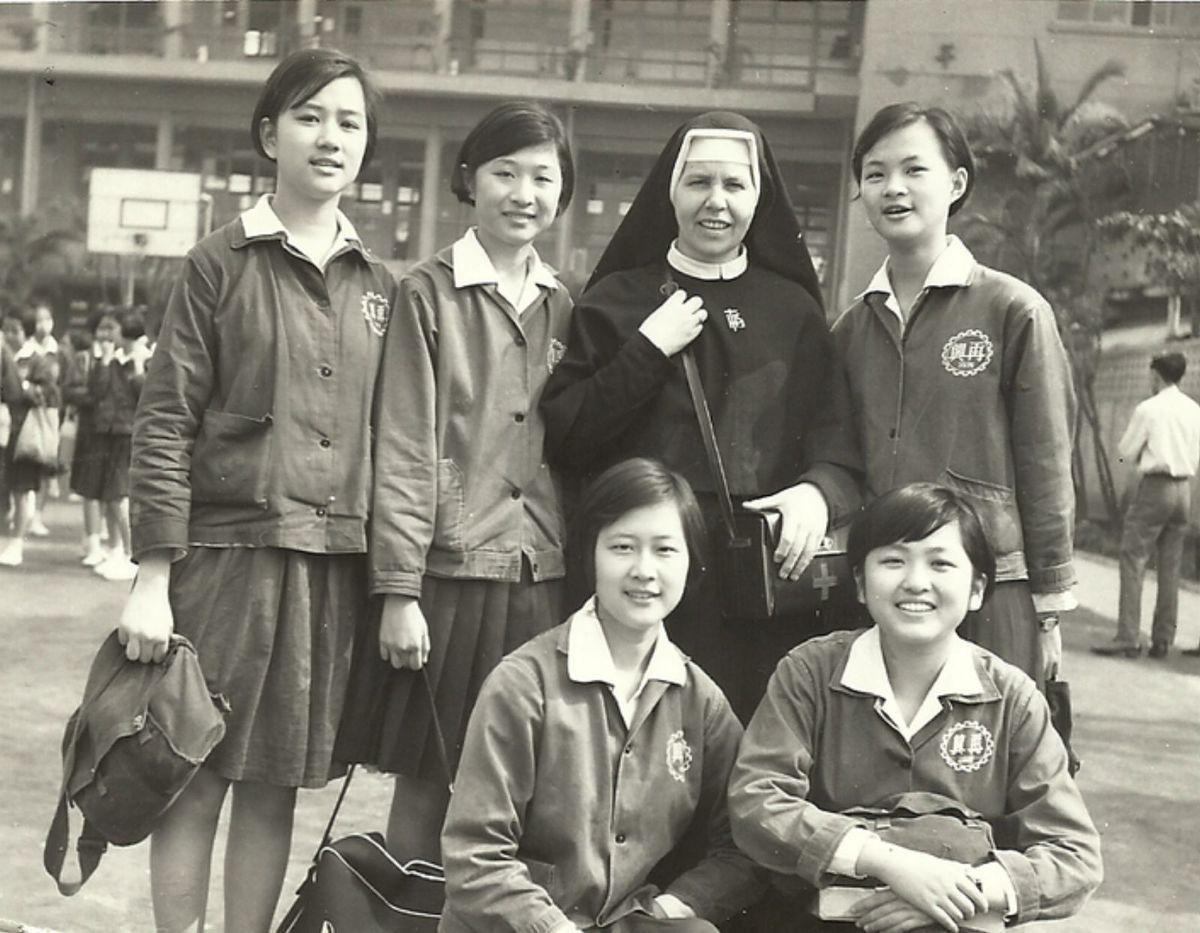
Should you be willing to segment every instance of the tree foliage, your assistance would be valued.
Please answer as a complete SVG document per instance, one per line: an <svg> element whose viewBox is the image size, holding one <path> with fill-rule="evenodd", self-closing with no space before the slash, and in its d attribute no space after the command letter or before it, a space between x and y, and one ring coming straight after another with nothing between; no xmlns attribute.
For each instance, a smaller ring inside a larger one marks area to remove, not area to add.
<svg viewBox="0 0 1200 933"><path fill-rule="evenodd" d="M1148 277L1167 286L1171 291L1176 293L1200 289L1200 201L1184 205L1166 214L1147 214L1128 211L1121 211L1101 219L1097 225L1097 231L1102 240L1110 242L1125 241L1144 249Z"/></svg>

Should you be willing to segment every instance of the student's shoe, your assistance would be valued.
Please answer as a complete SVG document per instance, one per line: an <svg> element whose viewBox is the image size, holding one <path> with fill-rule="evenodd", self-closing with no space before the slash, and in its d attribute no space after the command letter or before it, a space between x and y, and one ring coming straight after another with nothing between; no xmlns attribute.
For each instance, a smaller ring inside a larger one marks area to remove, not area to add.
<svg viewBox="0 0 1200 933"><path fill-rule="evenodd" d="M18 539L12 539L0 552L0 566L15 567L20 566L23 561L23 542Z"/></svg>
<svg viewBox="0 0 1200 933"><path fill-rule="evenodd" d="M106 579L112 581L128 581L135 578L137 571L137 565L121 552L113 552L101 563L94 567L94 572Z"/></svg>
<svg viewBox="0 0 1200 933"><path fill-rule="evenodd" d="M1196 658L1200 658L1200 646L1193 648L1186 648L1181 650L1180 654L1184 656Z"/></svg>
<svg viewBox="0 0 1200 933"><path fill-rule="evenodd" d="M1168 657L1169 653L1169 645L1162 643L1156 643L1151 645L1147 653L1147 657L1154 659L1164 659Z"/></svg>
<svg viewBox="0 0 1200 933"><path fill-rule="evenodd" d="M1102 656L1133 658L1139 658L1143 652L1142 646L1118 642L1113 642L1105 644L1090 646L1091 653Z"/></svg>
<svg viewBox="0 0 1200 933"><path fill-rule="evenodd" d="M35 517L30 523L28 530L28 534L34 537L46 537L50 535L50 531L44 523L41 517Z"/></svg>
<svg viewBox="0 0 1200 933"><path fill-rule="evenodd" d="M86 567L95 567L101 564L107 560L110 553L97 543L94 547L89 548L87 552L81 559L81 564Z"/></svg>

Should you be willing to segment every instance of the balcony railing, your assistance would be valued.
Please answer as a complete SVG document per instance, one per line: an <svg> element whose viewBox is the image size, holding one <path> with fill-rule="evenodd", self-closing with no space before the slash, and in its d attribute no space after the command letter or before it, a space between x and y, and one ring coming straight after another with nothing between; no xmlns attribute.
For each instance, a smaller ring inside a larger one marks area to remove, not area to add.
<svg viewBox="0 0 1200 933"><path fill-rule="evenodd" d="M645 3L638 0L593 1L586 35L570 35L570 0L512 0L481 3L476 0L455 0L450 23L440 23L432 0L390 0L386 3L320 4L321 13L306 37L297 21L260 15L282 9L265 0L250 0L268 7L184 4L182 23L167 29L158 10L153 22L94 25L94 4L52 3L49 18L64 21L48 31L48 50L101 55L173 56L202 61L277 59L306 42L338 47L358 56L374 70L535 76L585 82L812 89L820 72L855 73L859 66L862 26L853 4L828 2L785 4L748 1L736 5L737 19L720 42L712 37L708 4ZM8 6L0 21L0 48L32 48L36 28L30 6L22 18Z"/></svg>

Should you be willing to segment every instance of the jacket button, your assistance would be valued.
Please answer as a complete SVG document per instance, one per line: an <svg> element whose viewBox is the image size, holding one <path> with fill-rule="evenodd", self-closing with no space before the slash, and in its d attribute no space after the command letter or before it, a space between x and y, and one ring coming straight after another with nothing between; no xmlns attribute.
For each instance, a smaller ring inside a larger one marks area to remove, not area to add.
<svg viewBox="0 0 1200 933"><path fill-rule="evenodd" d="M323 507L317 507L315 510L315 514L319 517L325 517L328 511Z"/></svg>
<svg viewBox="0 0 1200 933"><path fill-rule="evenodd" d="M626 836L622 833L618 833L615 837L616 844L624 844L626 840Z"/></svg>
<svg viewBox="0 0 1200 933"><path fill-rule="evenodd" d="M517 423L523 423L525 420L525 414L522 412L518 412L514 414L514 421Z"/></svg>
<svg viewBox="0 0 1200 933"><path fill-rule="evenodd" d="M526 339L521 335L517 335L514 341L517 347L522 347L526 346Z"/></svg>
<svg viewBox="0 0 1200 933"><path fill-rule="evenodd" d="M332 375L332 369L328 365L320 366L319 373L322 377L327 378Z"/></svg>
<svg viewBox="0 0 1200 933"><path fill-rule="evenodd" d="M624 750L624 754L628 756L628 755L632 754L633 748L633 743L630 743L625 746Z"/></svg>
<svg viewBox="0 0 1200 933"><path fill-rule="evenodd" d="M320 447L327 449L331 446L331 441L327 438L321 438L319 442Z"/></svg>
<svg viewBox="0 0 1200 933"><path fill-rule="evenodd" d="M519 489L513 489L510 495L513 500L517 500L521 498L521 492Z"/></svg>

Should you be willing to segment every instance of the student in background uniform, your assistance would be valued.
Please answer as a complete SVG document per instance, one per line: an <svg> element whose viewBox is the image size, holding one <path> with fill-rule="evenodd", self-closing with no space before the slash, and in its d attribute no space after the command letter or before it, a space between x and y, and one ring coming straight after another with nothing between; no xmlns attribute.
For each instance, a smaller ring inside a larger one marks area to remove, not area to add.
<svg viewBox="0 0 1200 933"><path fill-rule="evenodd" d="M84 566L95 567L104 561L107 555L101 543L103 518L100 500L103 489L103 478L101 474L101 454L92 436L94 401L91 392L91 374L106 352L105 345L115 345L119 332L119 323L111 309L104 307L94 312L89 343L86 348L78 351L63 386L64 400L76 413L76 439L71 471L70 490L81 497L84 523L84 552L81 559ZM113 529L109 529L109 541L114 542Z"/></svg>
<svg viewBox="0 0 1200 933"><path fill-rule="evenodd" d="M963 633L1043 683L1059 669L1062 651L1059 614L1074 607L1072 558L1074 502L1071 468L1075 398L1070 368L1050 305L1025 283L979 264L956 236L946 234L948 220L967 201L976 169L967 139L950 115L939 108L901 102L881 109L862 131L853 150L852 165L868 220L887 243L889 257L851 308L833 326L849 377L856 427L865 458L868 497L913 481L937 482L960 491L978 507L997 559L996 588L981 610L969 616Z"/></svg>
<svg viewBox="0 0 1200 933"><path fill-rule="evenodd" d="M397 858L429 854L404 848L437 839L447 803L445 780L435 751L428 700L416 672L425 667L454 759L482 680L503 656L560 619L563 523L555 485L542 455L543 425L537 406L542 387L562 355L573 302L532 244L569 204L574 184L573 158L559 119L537 103L515 102L499 106L475 126L462 143L452 181L453 193L473 208L474 224L457 242L402 275L397 316L385 346L375 421L376 463L371 546L371 591L383 604L359 642L337 757L339 761L368 763L397 775L387 838Z"/></svg>
<svg viewBox="0 0 1200 933"><path fill-rule="evenodd" d="M781 662L745 734L728 788L732 833L740 849L771 871L803 879L811 890L838 874L885 885L859 907L858 926L866 931L948 929L980 913L999 912L1011 923L1060 918L1076 912L1102 879L1099 837L1068 769L1066 749L1051 724L1047 703L1028 675L954 633L969 610L978 609L992 588L995 560L978 515L963 494L921 482L888 492L867 506L851 527L848 554L862 600L874 624L870 629L837 633L799 645ZM992 828L995 846L985 863L974 866L885 842L843 812L857 807L887 808L898 794L939 794L982 816ZM763 931L855 929L848 923L826 924L780 904ZM781 916L797 917L794 926L778 922Z"/></svg>
<svg viewBox="0 0 1200 933"><path fill-rule="evenodd" d="M444 932L523 929L565 933L602 929L620 933L708 931L753 900L762 890L751 864L731 843L724 792L742 728L717 685L669 640L663 622L699 572L704 526L687 481L653 461L635 458L612 467L596 480L581 502L575 534L594 595L562 625L535 638L504 659L486 681L471 720L444 834L447 901L440 928Z"/></svg>
<svg viewBox="0 0 1200 933"><path fill-rule="evenodd" d="M628 456L651 456L683 474L698 493L715 550L727 535L719 516L713 478L678 354L687 347L694 353L733 496L750 507L775 508L782 513L780 544L774 556L781 576L799 577L831 523L857 504L858 453L854 443L844 379L821 306L817 280L779 169L758 126L736 113L709 113L685 122L671 137L600 261L574 315L566 356L547 386L541 409L547 421L547 454L553 464L577 477L587 477ZM811 620L722 620L716 579L708 572L688 594L679 613L688 623L671 631L672 638L719 683L742 721L750 716L779 657L811 630Z"/></svg>
<svg viewBox="0 0 1200 933"><path fill-rule="evenodd" d="M337 203L375 149L377 93L357 62L331 49L305 49L287 56L268 77L250 123L254 148L276 166L276 192L194 246L173 292L134 420L130 482L131 526L138 575L118 628L131 660L161 659L173 630L194 642L209 685L230 702L226 735L151 836L151 884L158 930L203 929L213 843L224 797L232 785L232 804L225 858L225 929L268 931L288 862L296 788L325 785L348 674L355 627L365 615L365 549L371 475L369 419L378 364L396 289L384 263L368 252Z"/></svg>

